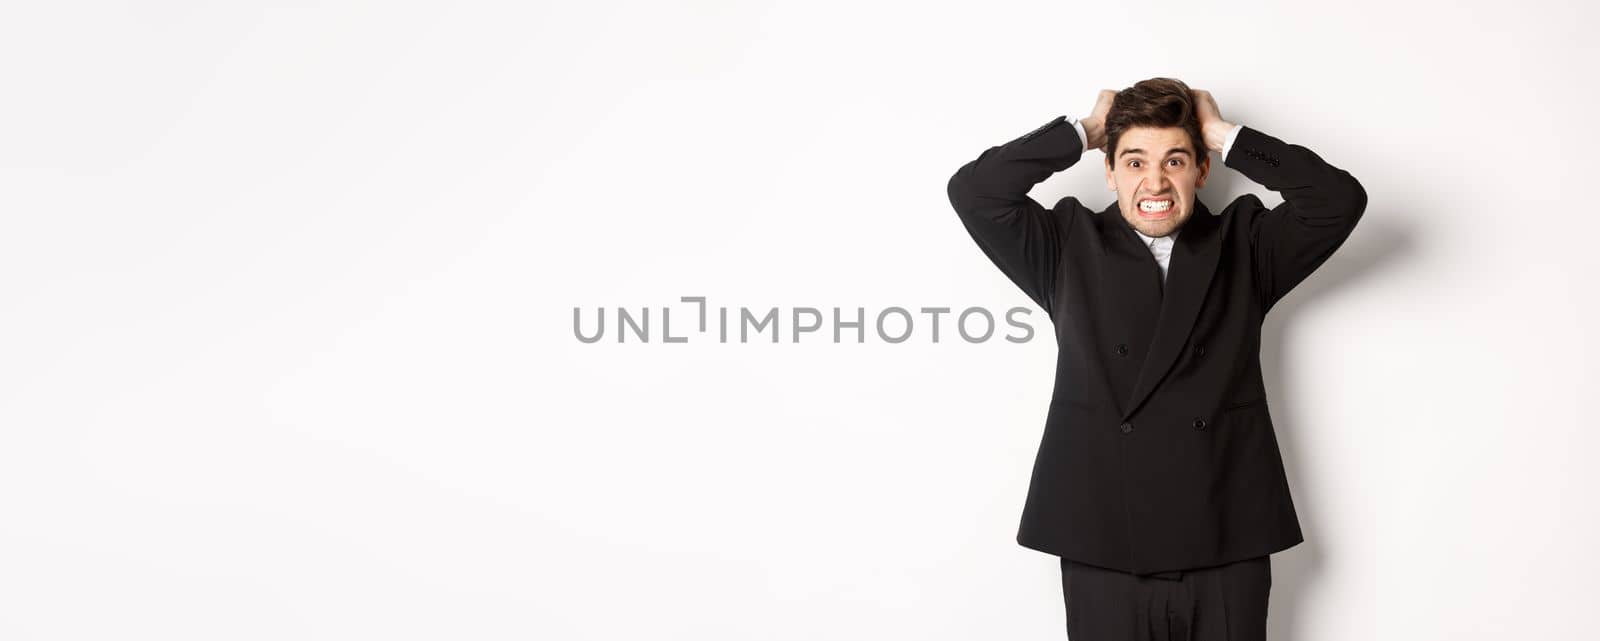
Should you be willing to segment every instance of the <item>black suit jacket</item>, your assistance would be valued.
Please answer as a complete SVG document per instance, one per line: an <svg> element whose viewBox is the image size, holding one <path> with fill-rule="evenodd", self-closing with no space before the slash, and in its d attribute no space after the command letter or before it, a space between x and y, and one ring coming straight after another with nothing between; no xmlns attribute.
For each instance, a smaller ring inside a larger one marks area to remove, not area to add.
<svg viewBox="0 0 1600 641"><path fill-rule="evenodd" d="M1017 536L1020 545L1085 563L1143 574L1216 565L1277 552L1303 541L1277 444L1259 364L1260 330L1265 313L1342 245L1365 210L1366 192L1350 174L1329 164L1308 149L1243 126L1223 164L1284 196L1284 203L1269 210L1255 195L1239 196L1216 216L1200 201L1175 241L1164 286L1158 264L1113 203L1097 212L1066 196L1047 209L1027 195L1033 186L1078 161L1084 149L1071 123L1060 116L1027 134L987 150L955 172L948 183L948 196L966 229L989 259L1050 316L1058 349L1055 384Z"/></svg>

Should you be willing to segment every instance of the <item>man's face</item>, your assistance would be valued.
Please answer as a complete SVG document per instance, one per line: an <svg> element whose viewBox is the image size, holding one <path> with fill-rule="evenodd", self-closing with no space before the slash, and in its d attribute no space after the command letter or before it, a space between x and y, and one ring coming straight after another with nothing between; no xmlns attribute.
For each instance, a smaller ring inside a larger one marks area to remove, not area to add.
<svg viewBox="0 0 1600 641"><path fill-rule="evenodd" d="M1193 213L1195 193L1203 186L1209 171L1209 155L1203 153L1198 156L1187 133L1180 127L1134 127L1122 132L1112 162L1106 173L1107 188L1117 192L1120 211L1129 224L1147 236L1156 237L1167 236L1182 226ZM1141 207L1148 200L1151 207Z"/></svg>

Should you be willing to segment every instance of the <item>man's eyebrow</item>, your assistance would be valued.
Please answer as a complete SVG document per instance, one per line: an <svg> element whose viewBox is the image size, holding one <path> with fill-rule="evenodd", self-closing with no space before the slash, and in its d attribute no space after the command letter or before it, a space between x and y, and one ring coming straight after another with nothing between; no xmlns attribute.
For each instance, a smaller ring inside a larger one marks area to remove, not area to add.
<svg viewBox="0 0 1600 641"><path fill-rule="evenodd" d="M1192 156L1192 153L1186 148L1171 148L1167 153L1169 156L1175 153L1179 153ZM1132 153L1143 154L1145 150L1138 148L1123 149L1119 154L1119 157Z"/></svg>

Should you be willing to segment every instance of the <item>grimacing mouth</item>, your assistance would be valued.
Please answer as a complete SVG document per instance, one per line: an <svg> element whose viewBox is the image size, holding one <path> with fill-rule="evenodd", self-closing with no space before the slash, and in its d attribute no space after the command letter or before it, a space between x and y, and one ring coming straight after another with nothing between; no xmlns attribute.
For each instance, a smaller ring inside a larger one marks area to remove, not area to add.
<svg viewBox="0 0 1600 641"><path fill-rule="evenodd" d="M1166 210L1177 212L1181 207L1181 203L1177 198L1173 197L1149 198L1147 197L1138 199L1133 202L1134 208L1143 211L1142 205L1146 202L1160 202L1164 201L1170 203Z"/></svg>

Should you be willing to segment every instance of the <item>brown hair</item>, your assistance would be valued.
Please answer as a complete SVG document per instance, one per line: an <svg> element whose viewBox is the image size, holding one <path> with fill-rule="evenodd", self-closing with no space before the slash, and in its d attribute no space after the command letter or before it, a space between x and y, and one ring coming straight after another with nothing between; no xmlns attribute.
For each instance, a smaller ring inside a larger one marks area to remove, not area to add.
<svg viewBox="0 0 1600 641"><path fill-rule="evenodd" d="M1199 163L1207 151L1199 124L1198 115L1190 89L1184 82L1171 78L1158 77L1141 81L1117 93L1105 119L1104 126L1106 145L1103 149L1108 167L1112 165L1119 138L1123 132L1132 127L1182 127L1189 135L1195 156L1194 161Z"/></svg>

